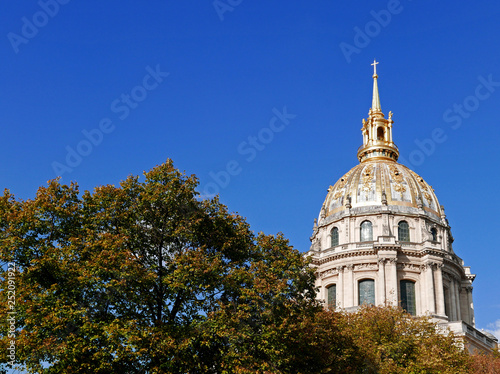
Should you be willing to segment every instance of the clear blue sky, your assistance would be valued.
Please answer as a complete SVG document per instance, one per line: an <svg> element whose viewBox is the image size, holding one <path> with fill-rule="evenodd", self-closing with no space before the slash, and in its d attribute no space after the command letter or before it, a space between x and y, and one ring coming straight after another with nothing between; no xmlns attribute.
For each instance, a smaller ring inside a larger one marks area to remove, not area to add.
<svg viewBox="0 0 500 374"><path fill-rule="evenodd" d="M500 3L485 1L468 2L419 0L383 1L281 1L219 0L199 1L92 1L44 0L40 1L3 1L0 5L0 179L2 188L8 188L20 199L32 198L37 188L62 172L63 182L77 181L83 189L119 182L130 174L139 174L172 157L177 167L200 178L200 191L210 193L218 189L223 203L247 218L254 230L273 234L281 230L296 248L307 251L313 224L330 185L357 163L356 150L361 144L361 121L371 105L372 61L377 58L382 111L394 111L394 138L406 163L430 183L446 210L455 238L454 249L476 275L474 294L477 327L484 328L500 319L500 306L498 228L500 203L498 165L500 78ZM220 173L228 169L233 175Z"/></svg>

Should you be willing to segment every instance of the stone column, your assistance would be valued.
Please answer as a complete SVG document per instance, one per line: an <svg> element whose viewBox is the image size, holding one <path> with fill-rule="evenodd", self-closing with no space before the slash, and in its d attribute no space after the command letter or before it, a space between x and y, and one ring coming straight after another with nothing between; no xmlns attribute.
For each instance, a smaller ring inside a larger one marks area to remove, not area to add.
<svg viewBox="0 0 500 374"><path fill-rule="evenodd" d="M475 325L474 306L473 305L472 292L473 288L472 286L468 286L467 289L468 302L469 316L470 322L469 322L472 326L476 326Z"/></svg>
<svg viewBox="0 0 500 374"><path fill-rule="evenodd" d="M457 304L456 306L457 320L462 320L461 312L461 308L460 301L461 301L460 294L460 290L461 286L460 281L456 281L455 283L455 287L456 303Z"/></svg>
<svg viewBox="0 0 500 374"><path fill-rule="evenodd" d="M338 268L337 266L338 273L338 277L337 288L338 292L337 297L337 307L343 308L344 306L344 293L343 270L344 266L339 266Z"/></svg>
<svg viewBox="0 0 500 374"><path fill-rule="evenodd" d="M450 282L450 290L449 288L451 302L450 311L450 321L456 321L457 319L457 306L456 293L455 280L453 276L452 275Z"/></svg>
<svg viewBox="0 0 500 374"><path fill-rule="evenodd" d="M350 264L346 266L347 272L345 279L344 286L344 307L346 308L354 306L353 293L354 289L353 278L353 273L354 265Z"/></svg>
<svg viewBox="0 0 500 374"><path fill-rule="evenodd" d="M427 263L425 266L426 275L427 293L427 308L430 314L434 314L436 313L435 302L434 281L433 274L433 263Z"/></svg>
<svg viewBox="0 0 500 374"><path fill-rule="evenodd" d="M397 258L389 258L388 261L388 272L386 280L386 299L388 303L397 307L399 298L398 296L397 263Z"/></svg>
<svg viewBox="0 0 500 374"><path fill-rule="evenodd" d="M379 258L378 261L378 299L377 304L382 305L384 305L386 301L386 290L385 286L386 282L385 271L385 265L386 259L384 258Z"/></svg>
<svg viewBox="0 0 500 374"><path fill-rule="evenodd" d="M461 319L467 323L470 323L470 318L468 304L468 295L467 286L463 287L460 283L459 289L460 293L460 305Z"/></svg>
<svg viewBox="0 0 500 374"><path fill-rule="evenodd" d="M436 311L438 315L443 316L445 315L445 307L444 292L442 274L442 267L445 266L441 263L437 263L436 266L434 275L436 283Z"/></svg>

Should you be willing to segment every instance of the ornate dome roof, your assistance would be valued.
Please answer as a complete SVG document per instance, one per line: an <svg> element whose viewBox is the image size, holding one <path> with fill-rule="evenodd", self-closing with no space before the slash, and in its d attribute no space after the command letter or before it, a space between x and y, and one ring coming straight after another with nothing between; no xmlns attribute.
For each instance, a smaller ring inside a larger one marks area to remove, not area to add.
<svg viewBox="0 0 500 374"><path fill-rule="evenodd" d="M391 211L403 213L423 213L438 220L444 219L444 213L431 186L424 181L420 176L402 164L397 163L399 151L393 140L392 131L393 119L390 111L387 120L381 110L378 88L376 67L378 63L374 60L374 78L372 105L370 109L368 118L362 120L363 125L361 129L363 137L363 144L358 150L357 154L360 164L353 168L330 187L320 215L320 220L333 215L332 220L337 215L341 216L344 210L353 209L352 213L359 214L377 212L377 207L388 206Z"/></svg>
<svg viewBox="0 0 500 374"><path fill-rule="evenodd" d="M334 185L329 188L327 196L323 205L326 217L333 215L347 209L354 209L367 212L372 211L374 206L390 206L392 210L403 212L417 212L423 209L426 213L434 218L439 219L444 214L432 187L414 172L405 166L394 161L384 160L368 160L356 166L339 179Z"/></svg>

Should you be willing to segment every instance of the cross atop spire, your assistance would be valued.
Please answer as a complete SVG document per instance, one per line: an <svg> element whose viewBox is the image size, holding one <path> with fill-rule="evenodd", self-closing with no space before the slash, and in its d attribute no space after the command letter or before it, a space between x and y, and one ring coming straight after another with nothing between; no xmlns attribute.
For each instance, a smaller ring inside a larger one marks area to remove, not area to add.
<svg viewBox="0 0 500 374"><path fill-rule="evenodd" d="M374 73L373 78L377 78L376 65L380 63L375 60L377 59L374 59L374 62L370 65L374 66Z"/></svg>
<svg viewBox="0 0 500 374"><path fill-rule="evenodd" d="M374 66L374 73L373 77L374 81L373 90L372 107L372 111L376 112L380 112L381 111L380 100L379 96L377 80L378 76L376 70L376 66L379 62L378 63L375 59L374 62L370 65Z"/></svg>

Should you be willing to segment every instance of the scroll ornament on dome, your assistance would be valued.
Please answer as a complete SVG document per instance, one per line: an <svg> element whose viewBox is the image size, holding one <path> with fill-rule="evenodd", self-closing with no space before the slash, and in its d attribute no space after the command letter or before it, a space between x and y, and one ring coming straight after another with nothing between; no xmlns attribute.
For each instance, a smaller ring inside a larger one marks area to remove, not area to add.
<svg viewBox="0 0 500 374"><path fill-rule="evenodd" d="M403 184L403 177L399 171L395 166L391 165L390 168L392 174L392 178L394 182L394 184L393 189L397 192L399 192L403 197L403 193L406 192L406 188Z"/></svg>
<svg viewBox="0 0 500 374"><path fill-rule="evenodd" d="M362 189L366 192L367 192L371 191L372 187L371 183L372 183L374 178L373 173L373 165L368 165L363 172L362 181L363 181L363 185Z"/></svg>

